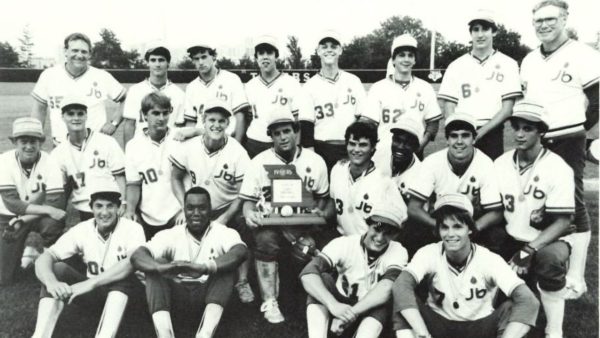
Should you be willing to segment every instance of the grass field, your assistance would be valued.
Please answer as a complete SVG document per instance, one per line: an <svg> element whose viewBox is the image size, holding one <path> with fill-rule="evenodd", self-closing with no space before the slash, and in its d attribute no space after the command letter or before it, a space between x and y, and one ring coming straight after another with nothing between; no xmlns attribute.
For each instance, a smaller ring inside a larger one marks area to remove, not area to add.
<svg viewBox="0 0 600 338"><path fill-rule="evenodd" d="M271 325L264 321L259 310L259 301L249 305L242 305L235 296L227 308L217 333L218 337L242 337L246 338L261 337L303 337L307 335L304 315L305 297L296 276L298 268L288 264L280 264L282 274L280 304L287 321L280 325ZM598 191L586 193L586 199L592 222L592 236L587 263L586 278L589 290L581 299L567 302L564 329L565 337L574 338L598 337ZM39 288L39 283L31 270L20 274L17 283L0 289L0 338L27 337L33 333L35 322ZM14 84L0 83L0 153L12 147L7 137L10 133L12 121L17 117L29 115L33 99L28 94L34 85L18 83ZM55 337L93 337L99 318L101 309L93 309L71 306L65 310L58 323L55 332ZM132 300L121 325L119 337L151 337L155 334L142 295ZM201 314L182 314L181 328L176 331L178 337L187 337L194 336ZM444 144L443 135L439 134L435 144L427 149L426 153L442 148ZM586 177L598 177L598 166L587 164ZM528 337L542 337L544 332L537 328ZM48 140L44 146L45 150L51 150L51 145ZM72 226L76 219L70 216L68 226ZM121 142L121 127L116 138ZM258 293L256 283L251 281L254 290ZM510 128L506 128L507 134L506 140L510 140L508 132Z"/></svg>

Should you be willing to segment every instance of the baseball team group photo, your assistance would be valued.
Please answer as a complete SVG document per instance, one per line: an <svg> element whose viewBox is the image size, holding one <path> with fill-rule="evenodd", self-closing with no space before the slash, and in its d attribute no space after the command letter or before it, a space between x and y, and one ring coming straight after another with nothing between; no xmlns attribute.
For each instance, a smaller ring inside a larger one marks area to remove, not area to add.
<svg viewBox="0 0 600 338"><path fill-rule="evenodd" d="M66 36L56 36L62 58L53 65L25 70L33 59L22 59L7 42L0 46L0 136L0 337L358 337L434 338L598 337L598 134L600 66L600 30L596 44L583 42L569 25L576 4L562 0L543 0L522 8L536 46L519 45L519 34L508 30L494 9L472 8L466 21L455 24L470 37L467 45L447 41L434 31L407 29L422 22L408 17L389 19L370 35L352 40L334 22L314 36L309 62L301 60L297 36L284 41L275 33L253 35L248 52L237 64L221 54L222 46L193 33L179 63L177 50L166 39L123 54L137 56L136 71L96 61L102 45L74 26ZM114 44L103 52L124 53L112 31L102 30ZM370 69L356 69L359 55L370 55Z"/></svg>

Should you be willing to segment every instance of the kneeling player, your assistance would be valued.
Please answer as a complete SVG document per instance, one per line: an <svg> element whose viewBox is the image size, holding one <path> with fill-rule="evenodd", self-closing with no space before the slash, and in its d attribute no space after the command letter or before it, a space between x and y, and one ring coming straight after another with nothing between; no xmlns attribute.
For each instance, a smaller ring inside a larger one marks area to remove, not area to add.
<svg viewBox="0 0 600 338"><path fill-rule="evenodd" d="M476 230L471 203L467 197L461 194L449 194L439 198L435 205L436 230L442 241L421 248L393 284L394 314L394 327L397 337L458 337L462 338L477 337L522 337L535 325L539 304L532 292L501 257L478 245L471 242L470 237ZM416 298L415 291L417 284L425 280L429 291L426 305ZM511 299L494 309L492 305L499 288Z"/></svg>
<svg viewBox="0 0 600 338"><path fill-rule="evenodd" d="M71 303L75 298L87 294L81 301L91 302L99 296L106 295L105 307L95 337L115 337L128 300L128 295L137 282L132 272L133 270L129 260L130 253L144 243L144 233L140 225L127 219L117 217L121 202L121 195L117 190L111 191L98 191L91 194L90 205L94 218L79 223L58 239L56 243L43 253L36 262L36 274L42 283L41 298L39 303L37 323L33 337L51 337L57 320L67 301ZM62 261L77 255L81 257L87 268L86 275Z"/></svg>
<svg viewBox="0 0 600 338"><path fill-rule="evenodd" d="M391 306L390 300L392 284L408 261L407 251L394 239L398 237L403 219L392 209L374 209L366 221L369 230L364 234L338 237L325 246L322 252L309 263L301 273L301 281L308 294L307 319L309 337L326 337L330 316L334 317L331 328L334 333L340 334L351 326L356 329L356 337L379 337L385 324L389 322Z"/></svg>

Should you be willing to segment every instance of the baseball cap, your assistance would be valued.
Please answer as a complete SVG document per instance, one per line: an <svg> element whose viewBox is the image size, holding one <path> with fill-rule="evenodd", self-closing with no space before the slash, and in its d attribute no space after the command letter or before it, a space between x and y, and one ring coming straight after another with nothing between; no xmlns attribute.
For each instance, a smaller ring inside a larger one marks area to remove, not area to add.
<svg viewBox="0 0 600 338"><path fill-rule="evenodd" d="M230 117L232 114L230 110L224 106L222 101L218 100L214 100L207 103L205 110L204 108L204 113L221 113L227 117Z"/></svg>
<svg viewBox="0 0 600 338"><path fill-rule="evenodd" d="M423 139L424 131L424 127L422 123L413 119L405 117L401 117L398 121L390 130L391 133L394 133L398 131L404 131L409 133L417 137L420 145Z"/></svg>
<svg viewBox="0 0 600 338"><path fill-rule="evenodd" d="M38 137L42 142L45 140L45 136L43 132L43 128L41 123L38 119L30 117L22 117L17 119L13 123L12 130L12 134L9 139L13 140L19 137L23 136Z"/></svg>
<svg viewBox="0 0 600 338"><path fill-rule="evenodd" d="M496 27L496 23L494 17L494 13L490 10L482 9L480 9L471 15L469 22L469 26L475 21L482 21L490 23L492 26Z"/></svg>
<svg viewBox="0 0 600 338"><path fill-rule="evenodd" d="M165 57L165 58L169 63L171 59L171 56L170 52L166 47L162 46L157 46L155 47L149 48L146 52L144 57L146 61L148 61L151 54L152 55L159 55Z"/></svg>
<svg viewBox="0 0 600 338"><path fill-rule="evenodd" d="M337 41L337 43L341 45L342 41L341 34L335 30L331 29L329 29L320 33L317 43L317 45L321 44L322 41L328 38Z"/></svg>
<svg viewBox="0 0 600 338"><path fill-rule="evenodd" d="M441 196L437 199L434 205L434 215L441 208L445 206L451 206L468 212L471 217L473 216L473 207L471 202L466 195L458 193L452 193Z"/></svg>
<svg viewBox="0 0 600 338"><path fill-rule="evenodd" d="M91 190L93 191L90 195L90 206L95 200L100 199L107 200L117 204L121 204L121 194L116 183L117 182L104 182L108 184L98 185Z"/></svg>
<svg viewBox="0 0 600 338"><path fill-rule="evenodd" d="M81 106L87 109L88 107L87 99L84 97L80 95L73 94L65 97L60 103L62 112L63 112L70 106Z"/></svg>
<svg viewBox="0 0 600 338"><path fill-rule="evenodd" d="M544 106L537 102L526 98L514 104L512 116L510 116L510 119L519 118L529 121L533 122L542 123L547 131L549 126L548 121L549 117Z"/></svg>
<svg viewBox="0 0 600 338"><path fill-rule="evenodd" d="M445 128L446 128L453 122L459 121L464 122L468 124L473 127L474 131L475 130L477 129L476 125L476 121L474 117L471 115L463 112L457 111L449 116L445 121Z"/></svg>
<svg viewBox="0 0 600 338"><path fill-rule="evenodd" d="M279 50L279 43L277 38L271 35L262 35L258 37L257 37L254 42L254 48L262 44L265 44L269 45L273 47L277 50Z"/></svg>
<svg viewBox="0 0 600 338"><path fill-rule="evenodd" d="M295 120L292 114L289 110L284 107L278 107L273 109L270 113L270 119L267 127L269 130L273 126L277 124L288 123L294 124Z"/></svg>
<svg viewBox="0 0 600 338"><path fill-rule="evenodd" d="M399 48L400 47L407 47L417 49L417 42L415 38L412 35L408 34L402 34L402 35L395 37L392 43L391 52L392 56L393 54L395 49Z"/></svg>
<svg viewBox="0 0 600 338"><path fill-rule="evenodd" d="M366 220L372 222L376 222L385 223L393 226L400 229L404 220L400 217L399 213L393 211L388 208L380 207L374 207L369 216Z"/></svg>
<svg viewBox="0 0 600 338"><path fill-rule="evenodd" d="M187 49L187 53L188 53L190 57L198 53L200 49L214 50L215 48L212 44L205 42L198 44L192 46Z"/></svg>

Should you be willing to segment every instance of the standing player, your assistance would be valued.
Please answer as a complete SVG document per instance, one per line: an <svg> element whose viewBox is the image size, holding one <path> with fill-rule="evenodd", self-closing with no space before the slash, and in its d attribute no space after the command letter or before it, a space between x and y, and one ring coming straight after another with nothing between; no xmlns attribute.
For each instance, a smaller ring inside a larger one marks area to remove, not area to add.
<svg viewBox="0 0 600 338"><path fill-rule="evenodd" d="M81 222L68 230L58 241L42 254L36 262L36 275L42 284L41 297L38 308L38 316L33 338L51 337L57 320L65 305L79 297L88 304L101 296L106 297L105 305L95 337L115 337L128 301L128 297L134 287L139 284L133 273L133 269L129 259L132 252L145 242L141 225L118 216L121 195L118 191L102 188L91 193L90 204L95 218ZM62 261L76 256L81 257L87 268L86 275Z"/></svg>
<svg viewBox="0 0 600 338"><path fill-rule="evenodd" d="M335 238L304 268L300 275L303 286L308 294L307 319L308 337L327 337L330 316L334 317L331 330L338 334L344 331L352 331L348 328L354 325L356 332L355 337L378 337L391 319L391 292L392 284L408 261L407 251L394 239L398 237L403 220L393 209L374 209L366 222L369 228L364 235L358 234Z"/></svg>
<svg viewBox="0 0 600 338"><path fill-rule="evenodd" d="M146 239L150 240L157 232L170 228L175 225L178 217L182 212L182 207L173 193L171 182L171 164L167 157L178 146L172 138L171 130L168 126L172 108L170 98L161 92L151 92L144 97L141 102L141 109L146 126L143 133L129 142L126 146L127 209L124 217L134 220L139 220L143 227ZM136 214L139 209L140 217Z"/></svg>
<svg viewBox="0 0 600 338"><path fill-rule="evenodd" d="M213 336L233 288L235 270L244 259L247 253L247 248L235 231L218 222L210 220L211 208L211 197L207 190L200 187L193 187L185 193L184 202L186 226L177 226L159 233L145 245L137 249L130 259L135 268L145 273L147 301L158 338L170 338L174 336L170 312L186 313L193 312L204 302L205 308L196 337L204 338Z"/></svg>
<svg viewBox="0 0 600 338"><path fill-rule="evenodd" d="M116 140L109 136L93 131L86 127L88 115L88 101L81 97L69 96L62 99L62 116L68 132L66 142L62 142L52 151L52 157L59 166L63 174L63 181L67 198L72 195L73 206L77 209L81 220L86 220L92 217L89 201L89 187L101 187L118 189L124 196L126 187L125 176L125 156ZM125 203L123 203L119 215L125 214Z"/></svg>
<svg viewBox="0 0 600 338"><path fill-rule="evenodd" d="M514 132L516 149L508 152L496 160L495 167L504 206L504 217L507 223L506 229L511 238L502 246L504 255L506 259L512 256L510 263L519 274L534 274L538 283L542 303L547 320L546 337L562 337L562 325L564 313L564 300L571 293L580 294L585 285L573 284L568 275L570 253L580 252L577 247L582 246L580 242L571 240L575 234L563 236L569 229L574 211L574 189L573 171L560 157L542 146L542 134L548 130L548 117L543 107L526 98L514 106L511 122ZM579 258L585 261L585 256Z"/></svg>
<svg viewBox="0 0 600 338"><path fill-rule="evenodd" d="M436 232L442 241L430 244L420 249L394 283L393 287L394 311L394 328L398 338L429 337L465 338L486 337L523 337L535 325L539 303L527 285L515 274L501 257L472 242L470 237L477 232L473 218L473 208L468 198L461 194L448 194L440 197L435 203ZM416 297L415 290L423 280L428 286L428 297L425 305ZM494 309L493 304L499 289L511 299Z"/></svg>
<svg viewBox="0 0 600 338"><path fill-rule="evenodd" d="M391 157L391 168L390 166L392 180L395 182L403 197L405 202L408 203L409 196L407 183L419 174L421 162L416 155L422 140L423 132L423 127L421 123L412 119L406 118L400 118L397 124L390 130L392 134Z"/></svg>
<svg viewBox="0 0 600 338"><path fill-rule="evenodd" d="M348 160L341 160L333 168L331 172L331 200L328 206L328 215L336 214L339 234L347 236L357 234L363 234L367 231L368 227L364 220L368 218L373 208L384 202L397 204L394 209L398 216L404 219L406 214L406 208L399 191L389 177L383 176L376 164L371 161L377 142L377 128L370 123L358 121L352 124L346 129L345 138Z"/></svg>
<svg viewBox="0 0 600 338"><path fill-rule="evenodd" d="M16 148L0 155L0 162L2 166L0 173L0 233L2 237L0 241L0 285L12 283L18 263L22 256L24 244L30 230L37 231L41 234L44 246L48 247L59 237L64 226L65 210L65 199L59 167L50 157L47 153L40 150L41 145L45 139L41 122L33 118L18 118L13 122L11 140Z"/></svg>
<svg viewBox="0 0 600 338"><path fill-rule="evenodd" d="M276 38L268 35L257 38L255 42L255 56L259 69L259 75L250 80L245 87L247 97L252 109L253 117L247 131L247 138L245 146L251 158L272 147L272 142L267 133L267 126L271 118L271 114L283 107L289 110L296 120L300 116L304 116L310 113L311 109L305 93L297 80L291 76L282 72L276 68L276 62L279 56L278 42Z"/></svg>
<svg viewBox="0 0 600 338"><path fill-rule="evenodd" d="M66 61L65 65L57 65L43 71L31 94L34 99L32 116L45 123L47 111L49 108L53 140L57 144L66 140L67 131L61 116L61 102L64 97L76 95L85 96L89 103L89 119L86 126L94 131L99 131L105 134L112 135L122 121L120 108L115 111L110 121L106 121L105 100L110 99L115 102L121 102L125 99L126 89L120 84L107 72L88 65L91 54L91 41L86 35L79 33L73 33L65 38L64 49Z"/></svg>
<svg viewBox="0 0 600 338"><path fill-rule="evenodd" d="M173 110L169 119L169 127L180 126L184 126L183 113L183 108L185 96L184 92L175 84L168 79L168 70L171 59L170 51L166 47L158 46L147 50L145 54L145 59L149 69L149 74L148 78L139 83L135 84L129 88L127 97L125 100L123 112L124 123L123 128L123 139L125 146L134 135L142 134L147 124L142 112L141 107L142 100L149 94L153 92L159 92L164 94L170 99Z"/></svg>
<svg viewBox="0 0 600 338"><path fill-rule="evenodd" d="M442 117L433 88L430 84L412 75L412 69L416 61L417 41L408 33L395 38L392 44L391 53L395 71L393 75L377 82L370 88L365 112L365 116L379 124L379 133L382 137L377 151L374 157L374 161L386 175L390 175L389 168L391 138L389 132L398 122L401 117L411 118L423 124L425 132L421 139L418 153L421 153L428 142L434 139L437 133L439 121Z"/></svg>
<svg viewBox="0 0 600 338"><path fill-rule="evenodd" d="M503 128L505 120L510 116L512 108L516 99L522 96L519 78L519 71L516 61L493 48L493 40L498 29L491 12L480 10L469 20L469 30L472 41L472 50L451 63L448 67L439 90L438 97L444 101L443 106L446 117L450 116L456 109L476 117L477 129L476 146L492 159L495 159L503 153Z"/></svg>
<svg viewBox="0 0 600 338"><path fill-rule="evenodd" d="M584 248L583 252L573 252L573 257L582 257L582 260L571 261L569 275L580 284L584 285L585 258L591 236L589 216L585 206L583 178L585 165L586 130L591 129L598 121L599 103L600 53L583 43L569 39L566 30L566 23L568 16L568 3L558 0L539 2L533 9L533 26L542 45L524 58L521 68L521 76L527 97L539 102L547 109L549 129L544 135L545 146L558 155L573 169L575 180L575 213L574 222L577 232L572 236L579 244L575 248Z"/></svg>
<svg viewBox="0 0 600 338"><path fill-rule="evenodd" d="M342 53L341 37L337 32L329 30L322 33L318 42L316 51L321 63L321 67L318 73L306 82L304 87L308 94L314 113L309 114L308 119L300 117L302 145L306 147L314 147L315 152L325 159L329 173L338 160L347 157L344 133L347 127L358 119L363 110L367 96L359 77L339 69L339 59Z"/></svg>
<svg viewBox="0 0 600 338"><path fill-rule="evenodd" d="M322 158L310 150L297 146L296 142L299 129L298 124L288 110L282 107L276 112L272 114L267 131L273 142L273 147L264 151L255 157L250 163L240 191L240 196L244 202L243 207L243 212L247 225L252 229L255 242L255 257L257 276L263 299L261 310L264 314L265 319L271 323L279 323L285 320L279 308L277 300L279 291L278 257L282 246L280 242L281 237L297 239L301 235L305 236L306 231L302 232L261 226L262 212L259 208L259 201L270 204L272 196L271 180L265 167L267 165L294 165L298 176L302 178L304 189L311 193L316 203L317 213L322 214L329 194L329 185L326 166Z"/></svg>
<svg viewBox="0 0 600 338"><path fill-rule="evenodd" d="M246 131L245 114L249 107L244 90L243 84L238 76L228 71L216 68L216 50L212 45L206 44L201 44L190 47L187 51L189 56L193 61L200 75L186 86L185 99L184 118L186 122L186 126L191 126L196 127L198 121L200 121L199 129L194 131L194 135L200 135L203 131L201 127L202 116L207 103L215 98L221 100L223 105L233 114L233 118L227 130L227 134L233 136L240 144L244 140Z"/></svg>

